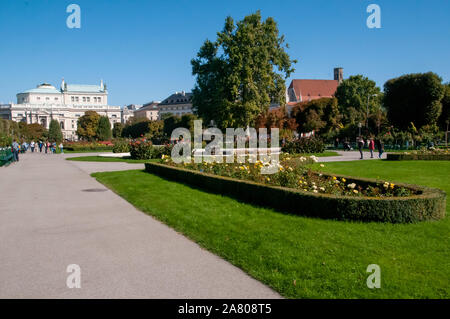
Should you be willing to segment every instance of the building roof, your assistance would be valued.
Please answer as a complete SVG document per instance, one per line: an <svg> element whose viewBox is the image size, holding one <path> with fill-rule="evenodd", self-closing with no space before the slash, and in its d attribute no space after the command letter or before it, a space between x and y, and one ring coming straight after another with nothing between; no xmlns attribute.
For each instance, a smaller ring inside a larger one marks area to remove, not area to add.
<svg viewBox="0 0 450 319"><path fill-rule="evenodd" d="M61 92L53 86L47 83L42 83L35 88L22 92L25 93L37 93L56 94L61 94Z"/></svg>
<svg viewBox="0 0 450 319"><path fill-rule="evenodd" d="M167 98L163 100L160 104L163 105L182 104L191 103L192 95L192 93L185 93L184 91L182 92L177 92L171 95Z"/></svg>
<svg viewBox="0 0 450 319"><path fill-rule="evenodd" d="M335 80L322 80L300 79L293 79L289 87L294 89L296 97L298 101L304 101L326 97L333 97L339 84L339 81Z"/></svg>
<svg viewBox="0 0 450 319"><path fill-rule="evenodd" d="M75 84L67 84L67 92L73 92L92 93L104 93L104 91L101 86L97 85L93 85Z"/></svg>
<svg viewBox="0 0 450 319"><path fill-rule="evenodd" d="M157 110L160 103L159 101L152 101L150 102L145 104L138 110Z"/></svg>

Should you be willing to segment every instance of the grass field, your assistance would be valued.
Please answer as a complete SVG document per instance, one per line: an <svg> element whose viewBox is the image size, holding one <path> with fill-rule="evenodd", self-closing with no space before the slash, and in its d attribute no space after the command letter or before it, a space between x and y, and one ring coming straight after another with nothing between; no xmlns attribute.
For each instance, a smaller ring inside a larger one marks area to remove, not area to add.
<svg viewBox="0 0 450 319"><path fill-rule="evenodd" d="M154 161L157 161L157 159L145 160L135 160L128 158L117 158L111 157L91 156L82 156L80 157L75 157L67 158L67 160L72 161L77 161L98 162L117 162L138 163L142 163Z"/></svg>
<svg viewBox="0 0 450 319"><path fill-rule="evenodd" d="M193 188L140 171L139 170L92 174L100 181L140 209L174 228L212 252L222 257L289 298L450 298L450 255L449 251L450 217L440 221L405 225L394 224L343 222L302 217L283 214L276 211L243 203L230 198ZM358 161L348 162L326 163L323 171L438 187L450 194L450 162L418 162ZM368 264L378 264L381 268L381 289L369 289L366 285Z"/></svg>

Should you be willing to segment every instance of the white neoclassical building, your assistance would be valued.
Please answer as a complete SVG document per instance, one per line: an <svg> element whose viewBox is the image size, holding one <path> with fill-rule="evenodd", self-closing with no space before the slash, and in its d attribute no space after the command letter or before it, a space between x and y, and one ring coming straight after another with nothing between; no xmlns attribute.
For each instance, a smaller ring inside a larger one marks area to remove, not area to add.
<svg viewBox="0 0 450 319"><path fill-rule="evenodd" d="M123 109L119 106L112 106L108 105L108 92L105 85L102 80L100 85L89 85L67 84L63 78L60 90L47 83L42 84L33 89L17 94L17 103L0 104L0 118L13 120L18 122L22 121L29 124L34 123L39 123L48 129L51 120L54 119L59 122L65 139L74 140L78 138L76 133L77 127L77 121L79 117L83 116L86 111L95 111L102 116L107 116L110 120L112 126L116 123L124 122L123 115Z"/></svg>

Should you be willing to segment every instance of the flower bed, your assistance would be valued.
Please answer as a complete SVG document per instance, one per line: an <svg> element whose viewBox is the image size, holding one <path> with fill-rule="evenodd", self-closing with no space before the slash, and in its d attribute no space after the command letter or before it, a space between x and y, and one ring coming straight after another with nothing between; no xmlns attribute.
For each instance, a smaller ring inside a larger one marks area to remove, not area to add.
<svg viewBox="0 0 450 319"><path fill-rule="evenodd" d="M387 153L387 160L450 160L450 153L448 149L430 149L426 150L422 150L406 152L396 153Z"/></svg>
<svg viewBox="0 0 450 319"><path fill-rule="evenodd" d="M445 214L446 193L440 190L411 185L400 184L396 185L385 181L379 181L311 172L302 166L289 169L286 161L279 164L282 168L278 173L270 175L262 175L256 172L261 168L262 163L248 164L186 164L180 165L174 164L169 158L164 158L162 163L146 163L146 170L151 173L219 193L232 196L256 204L270 207L290 213L307 216L344 220L372 221L398 223L408 223L426 220L434 220L442 218Z"/></svg>

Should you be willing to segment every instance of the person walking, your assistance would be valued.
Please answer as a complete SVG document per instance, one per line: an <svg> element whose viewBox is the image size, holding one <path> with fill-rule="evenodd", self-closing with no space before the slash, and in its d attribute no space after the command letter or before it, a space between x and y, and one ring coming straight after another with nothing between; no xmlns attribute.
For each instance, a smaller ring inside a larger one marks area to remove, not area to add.
<svg viewBox="0 0 450 319"><path fill-rule="evenodd" d="M41 141L39 141L38 144L39 150L41 154L42 152L43 142Z"/></svg>
<svg viewBox="0 0 450 319"><path fill-rule="evenodd" d="M370 138L369 143L369 149L371 154L371 158L374 158L373 153L375 149L375 143L373 138Z"/></svg>
<svg viewBox="0 0 450 319"><path fill-rule="evenodd" d="M59 145L59 147L62 155L63 153L64 155L63 147L63 145L62 141Z"/></svg>
<svg viewBox="0 0 450 319"><path fill-rule="evenodd" d="M46 143L45 141L45 152L47 155L48 152L49 144L48 140Z"/></svg>
<svg viewBox="0 0 450 319"><path fill-rule="evenodd" d="M360 159L363 159L363 147L365 142L363 138L360 135L357 140L358 146L359 151L361 156Z"/></svg>
<svg viewBox="0 0 450 319"><path fill-rule="evenodd" d="M382 140L381 139L377 139L377 148L379 153L378 158L382 158L381 157L384 151L384 144Z"/></svg>
<svg viewBox="0 0 450 319"><path fill-rule="evenodd" d="M19 161L19 154L20 146L15 139L12 144L12 152L13 150L14 161L17 162Z"/></svg>
<svg viewBox="0 0 450 319"><path fill-rule="evenodd" d="M30 144L32 154L33 152L34 154L35 147L35 143L33 139Z"/></svg>

